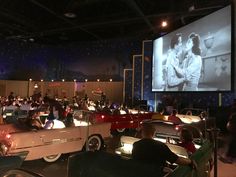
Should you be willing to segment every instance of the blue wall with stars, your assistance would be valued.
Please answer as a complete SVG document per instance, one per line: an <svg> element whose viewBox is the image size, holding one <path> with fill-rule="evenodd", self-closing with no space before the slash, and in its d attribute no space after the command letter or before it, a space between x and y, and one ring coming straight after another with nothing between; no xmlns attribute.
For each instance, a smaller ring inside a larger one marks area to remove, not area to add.
<svg viewBox="0 0 236 177"><path fill-rule="evenodd" d="M130 68L132 64L132 55L141 51L140 41L118 40L109 40L89 42L73 43L69 44L52 46L48 45L43 45L28 41L4 40L0 42L0 79L17 80L27 80L31 78L35 80L41 80L39 79L49 80L53 79L58 80L64 79L69 80L77 79L79 81L84 81L84 79L95 80L99 77L102 82L102 79L107 80L111 78L115 81L119 81L122 80L124 68Z"/></svg>

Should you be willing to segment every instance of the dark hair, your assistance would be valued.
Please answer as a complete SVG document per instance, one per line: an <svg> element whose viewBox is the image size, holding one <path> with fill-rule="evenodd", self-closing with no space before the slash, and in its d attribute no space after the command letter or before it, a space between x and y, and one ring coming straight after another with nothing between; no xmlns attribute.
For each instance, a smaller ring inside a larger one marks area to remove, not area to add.
<svg viewBox="0 0 236 177"><path fill-rule="evenodd" d="M181 136L185 142L191 142L193 140L193 136L191 132L189 132L191 131L185 128L184 127L181 131Z"/></svg>
<svg viewBox="0 0 236 177"><path fill-rule="evenodd" d="M195 33L191 33L189 36L189 40L191 38L193 43L192 52L196 55L201 55L200 42L200 36L199 35Z"/></svg>
<svg viewBox="0 0 236 177"><path fill-rule="evenodd" d="M177 110L175 109L172 110L172 115L176 115L177 114Z"/></svg>
<svg viewBox="0 0 236 177"><path fill-rule="evenodd" d="M182 34L180 33L178 33L174 35L171 40L171 43L170 46L172 50L175 46L176 45L179 43L179 37L182 37Z"/></svg>
<svg viewBox="0 0 236 177"><path fill-rule="evenodd" d="M142 133L144 137L147 137L151 135L152 137L154 135L155 131L155 127L150 123L143 123L142 126Z"/></svg>

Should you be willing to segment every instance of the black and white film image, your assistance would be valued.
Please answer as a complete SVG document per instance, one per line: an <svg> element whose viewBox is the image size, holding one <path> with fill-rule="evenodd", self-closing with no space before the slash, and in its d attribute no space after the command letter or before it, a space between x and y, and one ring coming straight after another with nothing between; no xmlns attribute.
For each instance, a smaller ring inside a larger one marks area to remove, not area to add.
<svg viewBox="0 0 236 177"><path fill-rule="evenodd" d="M168 34L153 41L153 55L152 78L152 91L231 91L231 6L227 6L186 26L179 29Z"/></svg>

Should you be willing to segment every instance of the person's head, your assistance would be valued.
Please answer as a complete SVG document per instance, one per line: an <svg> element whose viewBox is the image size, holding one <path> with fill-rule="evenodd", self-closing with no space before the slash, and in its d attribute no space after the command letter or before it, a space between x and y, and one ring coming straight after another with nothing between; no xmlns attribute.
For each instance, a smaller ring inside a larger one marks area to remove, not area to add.
<svg viewBox="0 0 236 177"><path fill-rule="evenodd" d="M188 40L186 44L186 50L189 51L191 50L193 54L197 55L201 55L200 42L200 37L199 35L195 33L191 33L188 38Z"/></svg>
<svg viewBox="0 0 236 177"><path fill-rule="evenodd" d="M172 110L172 115L175 116L176 116L177 112L177 110L175 109Z"/></svg>
<svg viewBox="0 0 236 177"><path fill-rule="evenodd" d="M189 109L186 113L186 115L192 115L192 111L190 110Z"/></svg>
<svg viewBox="0 0 236 177"><path fill-rule="evenodd" d="M184 142L192 142L193 138L193 136L191 132L189 132L191 131L185 128L184 127L181 131L180 136L181 141Z"/></svg>
<svg viewBox="0 0 236 177"><path fill-rule="evenodd" d="M171 49L174 49L182 44L182 34L180 33L178 33L174 35L171 40L171 44L170 45Z"/></svg>
<svg viewBox="0 0 236 177"><path fill-rule="evenodd" d="M163 107L159 107L158 110L158 114L159 112L162 116L164 114L165 110Z"/></svg>
<svg viewBox="0 0 236 177"><path fill-rule="evenodd" d="M142 124L142 130L141 128L142 132L142 137L145 138L153 138L154 135L156 130L155 131L155 127L151 124L149 123L146 123Z"/></svg>

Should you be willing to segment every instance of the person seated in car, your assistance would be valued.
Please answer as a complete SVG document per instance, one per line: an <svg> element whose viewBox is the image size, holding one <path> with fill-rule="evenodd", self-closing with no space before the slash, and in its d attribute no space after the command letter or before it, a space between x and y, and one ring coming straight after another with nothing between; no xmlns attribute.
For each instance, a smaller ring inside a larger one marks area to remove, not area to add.
<svg viewBox="0 0 236 177"><path fill-rule="evenodd" d="M54 125L55 116L54 115L53 111L53 107L50 107L49 110L50 111L47 119L44 126L44 129L52 129Z"/></svg>
<svg viewBox="0 0 236 177"><path fill-rule="evenodd" d="M168 121L173 122L175 124L181 124L182 122L180 118L175 115L177 115L177 111L178 110L174 109L173 108L172 113L169 117L168 115Z"/></svg>
<svg viewBox="0 0 236 177"><path fill-rule="evenodd" d="M74 127L75 125L73 115L72 113L68 113L65 120L65 126L68 127Z"/></svg>
<svg viewBox="0 0 236 177"><path fill-rule="evenodd" d="M183 128L180 133L180 140L181 142L177 144L180 146L184 147L190 155L194 153L196 150L196 149L193 142L193 136L191 132L189 132L191 131L185 128Z"/></svg>
<svg viewBox="0 0 236 177"><path fill-rule="evenodd" d="M120 109L117 105L117 108L113 111L113 115L120 115Z"/></svg>
<svg viewBox="0 0 236 177"><path fill-rule="evenodd" d="M30 110L29 115L28 123L31 129L34 129L39 130L43 128L43 125L40 119L40 112L35 111L31 111Z"/></svg>
<svg viewBox="0 0 236 177"><path fill-rule="evenodd" d="M132 159L138 161L142 163L146 163L157 167L161 167L163 169L166 165L166 161L167 161L172 164L175 163L181 165L189 165L194 168L197 168L196 163L192 160L188 158L181 157L176 154L172 152L166 144L159 141L153 139L153 137L155 133L155 128L152 124L148 123L146 123L142 125L142 139L138 141L133 144L132 155Z"/></svg>
<svg viewBox="0 0 236 177"><path fill-rule="evenodd" d="M186 112L186 115L188 115L192 116L192 112L193 111L189 110Z"/></svg>
<svg viewBox="0 0 236 177"><path fill-rule="evenodd" d="M108 105L110 104L108 103L107 102L103 108L102 109L103 114L104 113L111 114L112 113L111 110L110 110Z"/></svg>

